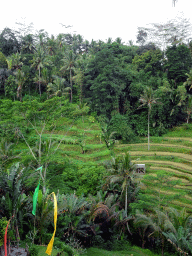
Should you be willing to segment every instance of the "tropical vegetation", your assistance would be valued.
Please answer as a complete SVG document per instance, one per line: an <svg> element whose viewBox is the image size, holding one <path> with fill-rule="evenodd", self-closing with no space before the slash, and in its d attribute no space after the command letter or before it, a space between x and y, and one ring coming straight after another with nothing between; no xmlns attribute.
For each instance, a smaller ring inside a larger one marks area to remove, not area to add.
<svg viewBox="0 0 192 256"><path fill-rule="evenodd" d="M24 36L9 28L0 31L0 246L2 245L6 227L9 219L8 240L14 243L28 244L31 255L44 254L44 246L50 242L54 229L54 213L55 205L50 194L54 191L57 201L57 227L54 243L54 254L59 253L66 255L90 254L113 255L188 255L192 255L192 215L191 164L192 128L191 124L192 110L192 47L187 36L179 33L181 24L171 24L170 30L164 30L167 34L156 34L165 39L164 47L152 41L150 35L159 29L154 23L154 30L139 29L136 46L131 42L125 45L119 37L114 42L109 38L106 42L85 40L81 35L63 33L50 37L44 29L35 34L29 33ZM36 213L32 215L34 191L37 191ZM145 172L139 173L138 164L146 164Z"/></svg>

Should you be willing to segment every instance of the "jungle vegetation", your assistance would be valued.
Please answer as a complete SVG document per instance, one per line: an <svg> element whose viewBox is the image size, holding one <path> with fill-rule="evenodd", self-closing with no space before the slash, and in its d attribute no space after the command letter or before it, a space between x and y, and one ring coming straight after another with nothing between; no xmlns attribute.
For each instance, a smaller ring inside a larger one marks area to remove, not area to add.
<svg viewBox="0 0 192 256"><path fill-rule="evenodd" d="M53 232L53 201L46 201L50 193L54 190L58 201L58 219L55 246L71 255L84 252L83 247L97 246L109 250L118 250L124 246L136 245L162 255L190 255L192 251L192 220L190 204L187 200L191 200L191 190L185 186L187 181L191 182L191 140L182 142L179 136L177 142L163 141L170 149L168 153L160 155L166 145L157 144L172 128L181 127L186 136L191 133L192 97L192 46L187 33L178 33L181 24L171 24L169 31L164 26L164 48L150 40L154 30L139 29L136 46L131 41L125 45L119 37L114 42L109 38L106 42L93 40L89 42L80 35L62 33L56 36L49 36L46 31L41 30L34 34L26 29L24 33L7 28L0 32L0 228L4 229L9 219L13 216L8 234L9 238L14 241L26 241L30 244L47 244ZM145 178L134 171L138 156L147 164L159 160L159 166L147 166ZM32 214L32 195L40 179L41 185L38 198L36 218ZM162 198L160 194L164 190L172 189ZM0 230L0 246L3 240L3 232ZM42 172L35 171L42 166ZM178 142L178 152L174 148ZM185 198L178 202L179 197ZM162 167L163 160L166 166ZM159 28L153 24L154 29Z"/></svg>

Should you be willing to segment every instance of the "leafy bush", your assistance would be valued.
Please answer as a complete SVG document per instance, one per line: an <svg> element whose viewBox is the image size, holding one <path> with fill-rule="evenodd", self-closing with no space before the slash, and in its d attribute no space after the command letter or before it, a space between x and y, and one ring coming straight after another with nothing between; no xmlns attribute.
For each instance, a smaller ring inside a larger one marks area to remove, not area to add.
<svg viewBox="0 0 192 256"><path fill-rule="evenodd" d="M101 184L103 175L105 170L103 166L99 166L94 163L78 164L80 163L74 164L76 163L68 162L66 158L61 160L66 162L62 163L51 162L48 168L47 179L49 180L49 184L51 187L56 189L55 192L57 192L58 188L61 194L63 193L68 194L69 194L74 192L75 190L77 195L81 195L82 194L87 195L90 193L94 195L96 192L99 185Z"/></svg>
<svg viewBox="0 0 192 256"><path fill-rule="evenodd" d="M8 64L6 58L2 52L0 52L0 68L8 68Z"/></svg>
<svg viewBox="0 0 192 256"><path fill-rule="evenodd" d="M29 247L29 255L32 256L38 256L38 250L36 246L34 245L33 245Z"/></svg>
<svg viewBox="0 0 192 256"><path fill-rule="evenodd" d="M124 142L130 142L134 141L135 137L135 134L132 129L128 121L129 121L127 117L123 116L124 115L116 114L118 115L114 115L111 119L108 127L109 133L114 133L114 135L113 135L116 140L121 140Z"/></svg>
<svg viewBox="0 0 192 256"><path fill-rule="evenodd" d="M74 248L73 248L68 244L63 243L65 242L60 241L58 237L55 237L54 242L54 247L60 248L59 249L63 252L65 252L69 255L67 256L72 256L77 255L74 253L76 253Z"/></svg>
<svg viewBox="0 0 192 256"><path fill-rule="evenodd" d="M4 217L0 219L0 246L3 245L3 241L6 227L8 222L5 217Z"/></svg>

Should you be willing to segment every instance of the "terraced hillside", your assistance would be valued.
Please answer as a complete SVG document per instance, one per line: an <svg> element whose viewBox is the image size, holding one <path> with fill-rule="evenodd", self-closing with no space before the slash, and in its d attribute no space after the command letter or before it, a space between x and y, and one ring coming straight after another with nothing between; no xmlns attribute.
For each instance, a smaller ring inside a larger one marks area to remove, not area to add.
<svg viewBox="0 0 192 256"><path fill-rule="evenodd" d="M169 195L168 205L180 208L186 207L188 211L192 212L192 131L192 126L188 126L187 131L182 127L167 134L163 137L151 137L150 151L147 148L147 138L141 139L141 143L131 144L123 144L117 143L114 147L114 152L118 155L128 151L133 159L137 163L145 163L147 168L145 176L143 189L146 189L150 195L158 200L165 198ZM84 118L84 122L77 121L72 124L65 121L65 125L59 130L55 131L52 135L47 131L44 135L46 137L51 137L60 142L60 147L62 154L73 160L73 162L80 162L86 164L93 163L100 163L111 157L111 151L106 146L102 138L102 132L98 123L94 119L88 118Z"/></svg>
<svg viewBox="0 0 192 256"><path fill-rule="evenodd" d="M126 151L129 151L132 158L137 163L145 163L147 168L144 180L145 188L152 197L156 197L156 200L162 200L167 197L169 197L168 205L173 206L179 208L185 207L188 211L192 212L192 137L184 137L184 135L192 135L192 131L185 133L182 127L178 129L177 133L173 131L163 137L152 137L151 140L150 150L148 152L147 143L144 143L148 139L144 139L143 143L124 145L118 145L115 149L115 153L122 153ZM182 131L182 137L180 137L180 131ZM172 137L174 133L176 137Z"/></svg>

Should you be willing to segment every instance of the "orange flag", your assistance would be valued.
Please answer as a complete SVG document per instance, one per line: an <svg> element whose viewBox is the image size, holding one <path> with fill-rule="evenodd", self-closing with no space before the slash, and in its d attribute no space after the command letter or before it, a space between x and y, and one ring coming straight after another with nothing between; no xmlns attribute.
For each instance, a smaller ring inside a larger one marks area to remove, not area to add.
<svg viewBox="0 0 192 256"><path fill-rule="evenodd" d="M50 193L53 194L54 200L54 230L53 235L47 247L46 253L49 255L51 255L52 250L54 241L55 234L56 232L57 216L57 200L54 192Z"/></svg>

